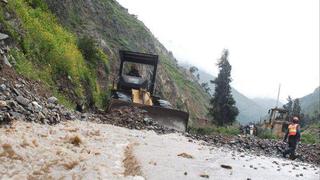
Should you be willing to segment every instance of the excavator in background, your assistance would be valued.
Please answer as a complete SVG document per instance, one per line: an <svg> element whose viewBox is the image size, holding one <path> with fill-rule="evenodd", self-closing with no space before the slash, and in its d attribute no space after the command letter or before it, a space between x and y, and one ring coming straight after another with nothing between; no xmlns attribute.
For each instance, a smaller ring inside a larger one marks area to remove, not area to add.
<svg viewBox="0 0 320 180"><path fill-rule="evenodd" d="M119 51L120 59L120 67L117 82L113 86L111 93L111 99L109 105L108 110L116 109L122 106L132 106L140 108L146 111L149 117L150 117L159 124L165 127L181 131L186 131L188 125L189 113L175 109L172 106L168 101L164 100L159 97L154 95L155 89L155 85L158 62L158 56L156 55L121 50Z"/></svg>

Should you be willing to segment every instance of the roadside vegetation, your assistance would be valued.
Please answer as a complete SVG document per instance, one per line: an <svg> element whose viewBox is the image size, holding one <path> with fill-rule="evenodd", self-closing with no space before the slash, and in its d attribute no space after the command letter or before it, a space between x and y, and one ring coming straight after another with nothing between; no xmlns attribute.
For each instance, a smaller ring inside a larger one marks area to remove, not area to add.
<svg viewBox="0 0 320 180"><path fill-rule="evenodd" d="M219 127L212 125L211 125L207 127L189 127L189 133L193 134L204 135L212 135L216 134L231 135L236 135L240 134L240 132L239 127L235 126L227 126Z"/></svg>
<svg viewBox="0 0 320 180"><path fill-rule="evenodd" d="M274 134L272 133L271 129L259 129L257 134L257 138L258 137L262 139L279 139L279 137L278 137Z"/></svg>
<svg viewBox="0 0 320 180"><path fill-rule="evenodd" d="M320 144L320 121L316 122L307 126L307 127L302 129L302 135L301 139L302 143L315 144L315 143Z"/></svg>
<svg viewBox="0 0 320 180"><path fill-rule="evenodd" d="M19 44L9 52L11 56L11 60L19 73L31 79L39 80L52 90L53 94L58 97L60 101L69 107L74 108L76 103L96 106L101 107L105 104L107 92L102 91L97 81L97 76L95 68L99 65L103 64L106 74L109 74L109 61L107 55L92 42L84 39L79 40L71 33L62 27L57 21L54 15L50 13L46 5L43 1L35 0L10 0L6 8L1 7L1 17L0 21L4 24L6 30ZM3 18L5 11L9 11L11 15L14 14L19 21L19 27L15 24L7 21Z"/></svg>

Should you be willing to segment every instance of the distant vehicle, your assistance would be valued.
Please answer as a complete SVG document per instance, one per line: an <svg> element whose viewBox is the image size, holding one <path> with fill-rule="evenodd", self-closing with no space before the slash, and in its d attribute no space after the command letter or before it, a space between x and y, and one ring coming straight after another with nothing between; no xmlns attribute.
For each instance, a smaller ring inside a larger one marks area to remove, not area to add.
<svg viewBox="0 0 320 180"><path fill-rule="evenodd" d="M180 131L186 131L187 129L189 114L186 112L178 110L172 108L171 104L167 101L159 98L161 97L154 96L155 84L158 61L158 56L156 55L135 52L127 51L119 51L120 59L120 66L118 78L117 82L114 86L111 93L111 101L109 105L109 110L117 108L121 106L134 106L146 110L148 115L154 120L165 127L171 128Z"/></svg>
<svg viewBox="0 0 320 180"><path fill-rule="evenodd" d="M286 131L288 127L289 121L288 111L284 109L280 108L273 108L268 111L268 119L265 120L263 124L263 128L271 130L273 134L279 137L283 136Z"/></svg>

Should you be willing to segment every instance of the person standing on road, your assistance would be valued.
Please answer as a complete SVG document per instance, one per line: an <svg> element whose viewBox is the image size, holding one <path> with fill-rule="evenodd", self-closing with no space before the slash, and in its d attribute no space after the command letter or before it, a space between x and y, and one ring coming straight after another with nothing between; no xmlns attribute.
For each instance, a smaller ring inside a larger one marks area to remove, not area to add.
<svg viewBox="0 0 320 180"><path fill-rule="evenodd" d="M283 140L284 142L288 141L288 149L283 152L283 157L286 157L289 153L290 155L290 159L295 159L296 157L295 153L296 147L298 143L300 140L300 127L298 123L299 122L299 118L297 117L293 117L293 119L291 123L289 124L288 129Z"/></svg>

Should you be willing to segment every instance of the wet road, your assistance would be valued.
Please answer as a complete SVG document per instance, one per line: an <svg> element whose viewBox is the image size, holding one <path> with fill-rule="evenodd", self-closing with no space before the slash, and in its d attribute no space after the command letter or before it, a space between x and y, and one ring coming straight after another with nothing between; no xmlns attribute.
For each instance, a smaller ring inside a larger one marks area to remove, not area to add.
<svg viewBox="0 0 320 180"><path fill-rule="evenodd" d="M187 138L178 134L158 135L151 131L130 130L109 125L78 121L69 121L53 126L36 124L17 121L9 128L0 127L0 179L125 179L197 179L272 179L319 179L319 168L309 164L304 164L282 159L251 155L217 147L206 146L203 142L199 141L190 142ZM224 169L221 165L226 165Z"/></svg>

